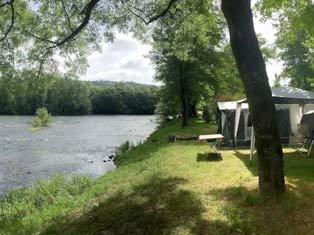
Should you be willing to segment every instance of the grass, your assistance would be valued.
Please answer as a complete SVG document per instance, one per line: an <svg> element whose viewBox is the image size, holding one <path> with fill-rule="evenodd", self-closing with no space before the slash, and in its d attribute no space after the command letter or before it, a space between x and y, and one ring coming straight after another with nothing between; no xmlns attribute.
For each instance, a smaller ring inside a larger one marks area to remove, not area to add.
<svg viewBox="0 0 314 235"><path fill-rule="evenodd" d="M0 235L15 234L94 235L125 235L129 234L142 235L172 234L176 235L193 234L215 235L222 234L283 234L287 235L298 234L313 234L314 221L314 158L304 158L288 149L285 150L285 170L287 182L287 193L280 197L264 198L259 195L257 189L257 167L256 159L250 164L248 150L222 150L223 161L210 161L205 157L209 146L199 144L195 141L179 141L167 144L168 135L181 134L205 134L215 132L215 127L196 119L190 122L190 127L181 129L178 120L167 123L150 136L149 140L118 157L119 168L93 182L87 179L69 182L63 178L41 185L36 188L14 192L0 204Z"/></svg>

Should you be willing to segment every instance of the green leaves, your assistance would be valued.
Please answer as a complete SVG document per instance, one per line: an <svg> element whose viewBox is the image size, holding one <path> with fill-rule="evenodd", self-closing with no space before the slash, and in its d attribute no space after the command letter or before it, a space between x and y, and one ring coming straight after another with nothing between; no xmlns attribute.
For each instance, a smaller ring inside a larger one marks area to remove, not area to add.
<svg viewBox="0 0 314 235"><path fill-rule="evenodd" d="M34 126L37 127L44 127L48 126L51 122L51 115L48 111L46 107L42 107L37 109L35 114L36 116L34 122Z"/></svg>
<svg viewBox="0 0 314 235"><path fill-rule="evenodd" d="M280 76L286 79L288 78L293 86L309 90L314 89L312 85L314 81L314 60L312 54L314 50L314 30L311 23L314 21L314 3L306 0L294 1L283 0L277 1L264 0L259 2L258 8L266 18L269 17L275 18L276 26L278 30L276 45L279 47L279 58L284 61L284 70Z"/></svg>

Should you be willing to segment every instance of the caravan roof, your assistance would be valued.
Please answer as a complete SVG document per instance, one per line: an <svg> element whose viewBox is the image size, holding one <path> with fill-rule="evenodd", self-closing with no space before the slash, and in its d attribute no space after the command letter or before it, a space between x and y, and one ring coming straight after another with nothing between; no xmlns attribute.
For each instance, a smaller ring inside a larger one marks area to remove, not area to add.
<svg viewBox="0 0 314 235"><path fill-rule="evenodd" d="M314 102L314 92L303 90L298 88L290 87L279 87L277 88L273 88L272 91L273 102L276 104L313 104ZM244 99L237 102L241 103L246 103L248 99Z"/></svg>

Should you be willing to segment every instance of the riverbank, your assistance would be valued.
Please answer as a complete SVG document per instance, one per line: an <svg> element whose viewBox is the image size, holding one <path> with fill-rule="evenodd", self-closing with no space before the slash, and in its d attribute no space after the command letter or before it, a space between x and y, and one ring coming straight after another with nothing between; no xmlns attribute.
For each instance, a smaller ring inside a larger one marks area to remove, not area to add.
<svg viewBox="0 0 314 235"><path fill-rule="evenodd" d="M64 183L65 179L59 179L46 184L41 184L38 188L21 190L13 193L0 205L0 234L46 234L81 235L85 234L144 235L175 234L173 235L194 234L311 234L313 230L314 206L313 202L314 188L314 159L301 157L287 149L285 157L285 171L287 178L287 193L282 197L266 199L259 196L257 192L257 174L256 159L250 164L247 150L222 150L223 161L208 161L205 156L208 150L208 145L201 145L196 141L180 141L168 144L168 136L176 134L205 134L216 132L215 125L209 125L198 119L194 119L188 128L181 129L179 121L173 121L161 127L144 143L119 157L119 167L95 181L78 178L69 183Z"/></svg>

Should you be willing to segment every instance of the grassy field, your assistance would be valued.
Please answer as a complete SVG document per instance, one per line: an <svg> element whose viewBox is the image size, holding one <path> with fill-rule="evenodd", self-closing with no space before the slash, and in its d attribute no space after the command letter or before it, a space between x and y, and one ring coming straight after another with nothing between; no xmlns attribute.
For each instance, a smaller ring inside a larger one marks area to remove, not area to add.
<svg viewBox="0 0 314 235"><path fill-rule="evenodd" d="M36 189L27 189L14 192L7 199L0 203L0 234L28 235L32 234L77 235L129 235L127 234L144 235L223 234L258 234L262 235L273 234L314 234L314 157L304 158L288 149L285 152L285 171L287 182L287 193L282 196L273 198L264 198L259 195L257 189L257 171L256 160L249 162L248 150L222 150L223 161L210 161L205 157L209 146L200 144L195 141L178 141L168 145L167 140L168 134L201 134L214 133L216 128L195 118L189 127L181 129L177 120L165 125L153 134L147 142L120 156L118 169L94 181L88 178L75 178L69 183L62 177L57 177L48 183L41 183Z"/></svg>

